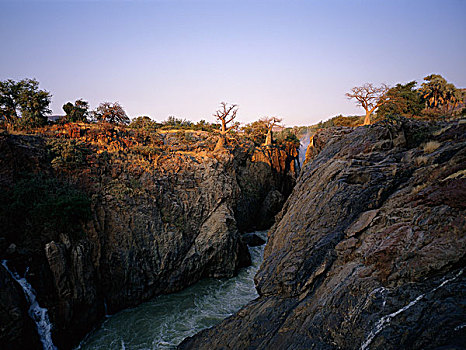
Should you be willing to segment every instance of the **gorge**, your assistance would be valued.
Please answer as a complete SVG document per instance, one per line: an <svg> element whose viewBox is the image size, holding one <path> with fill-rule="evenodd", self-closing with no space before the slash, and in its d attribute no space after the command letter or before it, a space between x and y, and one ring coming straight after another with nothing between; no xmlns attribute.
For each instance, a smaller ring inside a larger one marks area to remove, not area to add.
<svg viewBox="0 0 466 350"><path fill-rule="evenodd" d="M320 130L312 137L299 178L295 163L298 153L290 144L280 147L257 147L243 140L224 152L211 152L213 144L204 133L166 133L161 141L166 151L145 156L130 151L144 143L117 129L100 132L70 126L63 137L54 139L49 136L0 135L0 183L4 189L17 188L25 173L54 175L90 195L90 215L77 232L45 230L36 234L4 235L0 241L0 258L8 260L8 267L20 275L29 267L28 280L36 291L39 304L48 309L53 328L52 337L58 349L74 347L107 314L138 305L159 295L177 292L206 277L217 278L231 277L250 263L250 254L240 233L269 228L263 261L255 276L258 297L214 327L189 336L179 345L179 349L390 349L463 348L466 343L465 280L464 276L466 227L466 122L459 120L448 122L425 122L401 118L383 121L366 127L336 127ZM2 345L5 349L41 347L20 290L11 275L1 265L0 278L8 293L0 293L0 305L6 312L2 314ZM68 142L76 138L95 148L74 168L58 162L57 145L71 153ZM10 229L12 224L3 218L2 226ZM180 141L189 137L189 149Z"/></svg>
<svg viewBox="0 0 466 350"><path fill-rule="evenodd" d="M216 137L204 131L167 132L148 135L121 128L71 124L64 127L52 127L37 135L17 135L5 133L0 136L0 183L3 190L1 223L5 230L0 242L1 259L8 260L8 267L20 276L25 276L36 292L38 303L47 310L52 324L53 343L60 349L72 348L109 313L135 306L158 295L179 291L206 277L219 278L232 277L243 267L250 265L250 255L240 233L269 227L294 185L297 174L295 163L298 153L295 145L260 147L245 139L220 152L212 152ZM19 346L24 349L40 348L38 336L24 336L35 331L27 315L27 305L22 292L11 275L4 271L0 304L6 312L2 314L2 348L14 349Z"/></svg>
<svg viewBox="0 0 466 350"><path fill-rule="evenodd" d="M179 349L463 349L466 343L465 280L464 276L466 227L465 205L466 191L466 124L462 121L446 123L428 123L405 119L393 119L367 127L349 128L342 127L323 130L315 135L307 152L307 161L293 191L269 232L263 262L255 278L259 297L220 324L184 341Z"/></svg>

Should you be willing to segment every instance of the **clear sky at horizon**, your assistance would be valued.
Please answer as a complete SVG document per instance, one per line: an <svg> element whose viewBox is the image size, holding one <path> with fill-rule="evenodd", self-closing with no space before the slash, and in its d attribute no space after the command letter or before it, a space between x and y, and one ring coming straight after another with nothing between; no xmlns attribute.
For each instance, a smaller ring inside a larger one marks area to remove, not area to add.
<svg viewBox="0 0 466 350"><path fill-rule="evenodd" d="M63 114L61 107L65 102L83 98L90 102L92 108L105 101L121 103L130 117L145 115L159 121L171 115L196 121L203 119L214 121L212 116L221 101L239 104L238 119L246 123L264 116L281 116L286 125L309 125L339 114L347 115L364 114L353 102L346 99L345 94L352 87L366 82L394 84L416 80L419 84L427 74L439 73L458 87L466 87L466 0L389 0L266 1L246 0L72 1L0 1L0 35L2 46L0 57L0 80L11 79L36 78L42 88L52 92L52 109L54 114Z"/></svg>

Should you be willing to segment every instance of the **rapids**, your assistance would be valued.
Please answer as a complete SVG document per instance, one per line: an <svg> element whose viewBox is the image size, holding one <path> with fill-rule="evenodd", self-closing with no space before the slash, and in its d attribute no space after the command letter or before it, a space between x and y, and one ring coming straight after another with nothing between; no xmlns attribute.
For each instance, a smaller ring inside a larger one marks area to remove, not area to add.
<svg viewBox="0 0 466 350"><path fill-rule="evenodd" d="M191 336L206 328L214 326L237 311L243 306L258 296L253 279L262 261L264 245L262 246L249 248L252 260L252 265L241 270L237 276L230 279L205 279L190 287L180 292L157 297L132 309L127 309L108 317L99 328L89 334L75 350L85 350L124 349L128 350L145 349L173 349L187 337ZM256 232L264 238L267 232Z"/></svg>

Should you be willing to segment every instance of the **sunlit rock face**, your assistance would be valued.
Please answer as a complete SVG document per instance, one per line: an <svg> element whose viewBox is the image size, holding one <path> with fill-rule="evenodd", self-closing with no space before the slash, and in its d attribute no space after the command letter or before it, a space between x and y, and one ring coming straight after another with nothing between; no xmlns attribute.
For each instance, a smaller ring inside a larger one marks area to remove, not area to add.
<svg viewBox="0 0 466 350"><path fill-rule="evenodd" d="M9 259L9 266L22 274L29 267L28 280L36 291L39 304L48 309L54 343L60 349L73 347L107 313L113 313L127 307L134 306L157 295L178 291L205 277L230 277L236 274L239 268L250 263L248 249L241 237L242 232L270 226L295 183L295 169L290 167L297 155L296 149L289 151L273 147L267 150L267 156L260 159L254 159L255 151L248 145L238 145L222 152L212 153L206 145L194 151L179 150L176 137L172 135L166 152L144 160L127 156L129 142L137 145L137 140L119 137L120 131L107 131L103 134L80 129L66 136L94 145L98 150L87 156L86 163L70 170L52 169L44 137L0 134L0 185L10 189L24 173L39 173L58 177L83 189L91 200L91 218L72 234L67 229L15 236L5 233L0 238L0 259ZM28 332L20 327L0 347L14 343L14 335ZM8 308L9 299L0 299L0 307ZM113 154L110 161L106 160L104 151ZM19 289L18 299L23 298Z"/></svg>
<svg viewBox="0 0 466 350"><path fill-rule="evenodd" d="M262 265L255 278L260 297L218 326L203 332L181 344L181 349L339 349L391 349L462 348L466 342L465 288L466 214L466 124L457 122L438 124L401 120L395 123L355 128L332 128L316 133L307 153L307 161L292 193L270 231Z"/></svg>

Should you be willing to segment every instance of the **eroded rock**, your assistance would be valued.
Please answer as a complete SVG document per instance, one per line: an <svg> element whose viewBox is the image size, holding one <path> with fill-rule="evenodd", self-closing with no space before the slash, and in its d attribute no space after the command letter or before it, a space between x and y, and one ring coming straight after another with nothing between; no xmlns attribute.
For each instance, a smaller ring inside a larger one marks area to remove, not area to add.
<svg viewBox="0 0 466 350"><path fill-rule="evenodd" d="M427 132L437 126L414 121L403 120L396 124L377 124L369 127L326 129L315 135L307 154L307 162L290 197L279 215L279 220L270 230L263 263L256 276L256 284L260 297L221 324L184 341L180 349L390 349L463 348L466 337L465 289L466 281L464 270L466 247L465 183L462 175L466 166L466 125L453 122L445 133L436 136ZM421 144L426 140L438 140L440 147L426 155Z"/></svg>

